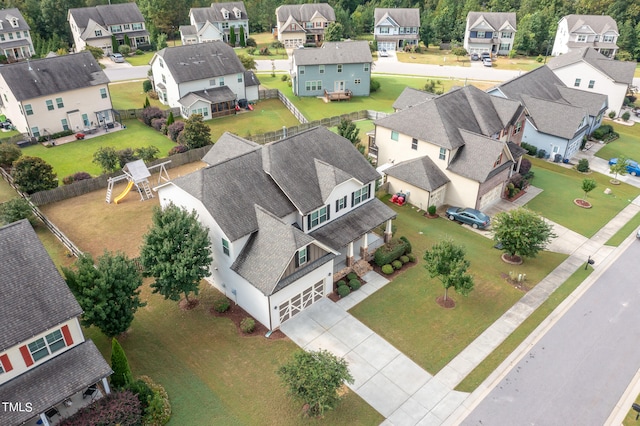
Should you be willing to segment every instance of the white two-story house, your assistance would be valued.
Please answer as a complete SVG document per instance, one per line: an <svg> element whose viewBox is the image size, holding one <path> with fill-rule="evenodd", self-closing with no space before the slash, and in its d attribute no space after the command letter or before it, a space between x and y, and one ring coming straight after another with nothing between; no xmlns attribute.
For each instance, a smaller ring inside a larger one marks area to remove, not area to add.
<svg viewBox="0 0 640 426"><path fill-rule="evenodd" d="M498 201L503 194L505 184L512 175L519 170L520 160L524 150L519 146L525 119L524 110L520 102L492 96L473 86L465 86L395 113L375 121L375 144L377 148L379 169L384 169L390 193L404 192L408 203L425 210L432 205L439 206L443 204L483 209Z"/></svg>
<svg viewBox="0 0 640 426"><path fill-rule="evenodd" d="M0 423L5 426L24 425L50 425L70 415L93 400L111 392L106 378L113 372L92 341L85 340L78 318L82 314L82 310L28 221L22 220L0 228L0 256L3 260L3 268L0 277L0 315L3 325L3 331L0 335L0 399L3 405L0 415Z"/></svg>
<svg viewBox="0 0 640 426"><path fill-rule="evenodd" d="M156 52L150 62L154 86L161 102L166 105L180 108L182 117L187 118L192 114L201 114L204 120L223 115L233 114L237 100L244 99L251 101L258 99L258 80L252 72L246 70L231 47L222 41L215 41L207 43L168 47Z"/></svg>
<svg viewBox="0 0 640 426"><path fill-rule="evenodd" d="M469 53L477 53L488 52L495 55L507 55L512 50L517 26L515 12L469 12L467 17L465 31L463 46Z"/></svg>
<svg viewBox="0 0 640 426"><path fill-rule="evenodd" d="M559 20L551 55L556 56L564 54L574 49L586 47L591 47L603 55L610 58L614 58L618 50L617 41L619 35L617 23L612 17L605 15L578 15L572 14L564 17Z"/></svg>
<svg viewBox="0 0 640 426"><path fill-rule="evenodd" d="M637 62L613 60L601 54L591 47L574 48L569 52L551 59L547 65L560 80L568 87L574 87L582 90L601 94L607 96L609 111L614 111L616 115L620 114L626 96L632 84Z"/></svg>
<svg viewBox="0 0 640 426"><path fill-rule="evenodd" d="M324 40L324 33L329 24L336 21L334 9L328 3L314 3L310 4L301 4L281 5L275 10L277 22L277 39L287 48L291 48L303 46L309 44L321 45Z"/></svg>
<svg viewBox="0 0 640 426"><path fill-rule="evenodd" d="M191 8L189 14L190 25L180 26L181 39L183 45L190 44L195 44L213 41L223 41L230 44L231 38L231 33L235 34L235 45L243 46L249 36L249 31L248 16L243 2L232 2L212 3L210 7L195 8Z"/></svg>
<svg viewBox="0 0 640 426"><path fill-rule="evenodd" d="M64 131L81 132L89 128L99 127L116 121L108 87L109 80L90 52L82 52L75 54L58 56L49 58L18 62L0 67L0 112L10 119L18 131L36 138Z"/></svg>
<svg viewBox="0 0 640 426"><path fill-rule="evenodd" d="M402 50L406 45L411 46L416 46L419 42L420 16L420 12L418 8L376 8L374 12L374 38L377 44L378 51L384 49L389 51Z"/></svg>
<svg viewBox="0 0 640 426"><path fill-rule="evenodd" d="M5 56L9 62L29 58L35 53L30 33L30 28L18 9L14 8L0 10L0 54Z"/></svg>
<svg viewBox="0 0 640 426"><path fill-rule="evenodd" d="M316 127L276 142L260 145L228 133L220 138L203 159L209 166L159 187L158 192L162 205L172 203L197 212L201 223L208 228L213 251L210 280L213 285L271 330L331 292L333 287L334 264L343 263L350 266L362 256L366 257L373 241L378 239L371 232L386 223L386 239L391 237L391 221L396 213L374 196L375 182L380 176L349 141L323 127Z"/></svg>
<svg viewBox="0 0 640 426"><path fill-rule="evenodd" d="M135 48L144 45L149 45L149 33L145 25L145 20L138 7L134 2L102 5L91 7L69 9L67 16L73 38L75 52L83 51L86 45L102 48L106 55L113 52L112 36L114 36L118 45L122 45L129 41L130 47Z"/></svg>

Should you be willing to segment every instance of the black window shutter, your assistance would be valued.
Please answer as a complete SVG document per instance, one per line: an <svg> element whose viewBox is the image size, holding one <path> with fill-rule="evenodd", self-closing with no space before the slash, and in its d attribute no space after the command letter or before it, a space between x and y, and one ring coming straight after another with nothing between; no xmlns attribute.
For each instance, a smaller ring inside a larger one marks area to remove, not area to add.
<svg viewBox="0 0 640 426"><path fill-rule="evenodd" d="M295 254L294 259L295 257L295 266L297 269L300 265L299 264L299 257L300 255L298 250Z"/></svg>
<svg viewBox="0 0 640 426"><path fill-rule="evenodd" d="M346 208L347 202L347 196L344 196L343 199L343 204Z"/></svg>
<svg viewBox="0 0 640 426"><path fill-rule="evenodd" d="M307 216L308 220L308 230L312 229L311 228L311 214L310 214Z"/></svg>
<svg viewBox="0 0 640 426"><path fill-rule="evenodd" d="M339 211L339 200L336 200L336 212Z"/></svg>
<svg viewBox="0 0 640 426"><path fill-rule="evenodd" d="M326 207L327 215L326 213L327 221L330 219L330 205L327 205Z"/></svg>
<svg viewBox="0 0 640 426"><path fill-rule="evenodd" d="M369 183L368 186L368 192L367 199L371 197L371 183Z"/></svg>
<svg viewBox="0 0 640 426"><path fill-rule="evenodd" d="M355 192L352 192L351 201L351 207L355 206L354 205L355 197Z"/></svg>

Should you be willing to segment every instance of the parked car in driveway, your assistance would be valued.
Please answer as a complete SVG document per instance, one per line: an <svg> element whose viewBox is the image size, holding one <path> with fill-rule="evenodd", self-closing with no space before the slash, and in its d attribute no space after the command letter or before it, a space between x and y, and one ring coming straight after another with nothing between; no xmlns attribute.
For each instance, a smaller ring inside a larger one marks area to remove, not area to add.
<svg viewBox="0 0 640 426"><path fill-rule="evenodd" d="M378 56L381 57L388 57L389 55L386 49L382 48L384 49L379 50Z"/></svg>
<svg viewBox="0 0 640 426"><path fill-rule="evenodd" d="M118 53L111 53L110 56L111 60L116 63L121 63L125 62L124 56L122 54Z"/></svg>
<svg viewBox="0 0 640 426"><path fill-rule="evenodd" d="M490 224L490 217L478 210L470 208L455 207L451 207L446 210L446 215L448 219L454 221L454 220L471 225L475 229L486 229Z"/></svg>
<svg viewBox="0 0 640 426"><path fill-rule="evenodd" d="M485 67L492 67L492 62L491 58L484 58L483 57L482 62Z"/></svg>
<svg viewBox="0 0 640 426"><path fill-rule="evenodd" d="M486 58L491 59L491 53L486 51L482 52L481 52L480 56L483 61Z"/></svg>
<svg viewBox="0 0 640 426"><path fill-rule="evenodd" d="M473 61L478 61L480 58L481 57L477 54L479 53L471 53L470 58Z"/></svg>
<svg viewBox="0 0 640 426"><path fill-rule="evenodd" d="M627 166L626 168L628 173L633 176L637 176L640 175L640 166L636 161L629 159L627 159L627 163L626 161ZM617 164L618 159L616 158L611 158L609 161L609 165L613 165Z"/></svg>

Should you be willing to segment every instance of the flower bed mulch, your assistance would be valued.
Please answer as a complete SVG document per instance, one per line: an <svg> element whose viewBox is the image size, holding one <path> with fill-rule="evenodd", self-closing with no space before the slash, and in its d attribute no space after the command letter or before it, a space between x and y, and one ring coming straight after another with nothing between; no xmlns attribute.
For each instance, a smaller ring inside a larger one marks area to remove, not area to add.
<svg viewBox="0 0 640 426"><path fill-rule="evenodd" d="M393 273L388 275L382 272L382 271L381 267L376 265L375 263L371 263L372 266L374 271L383 277L389 280L391 280L404 271L417 265L418 263L417 258L415 262L409 262L403 265L403 266L400 270L396 270L394 269Z"/></svg>
<svg viewBox="0 0 640 426"><path fill-rule="evenodd" d="M340 297L337 292L337 283L339 280L333 283L333 289L332 291L327 297L334 302L340 301ZM367 283L362 277L358 276L358 280L360 281L361 285L362 286L366 284ZM342 280L346 282L348 286L348 281L346 277L346 276L341 279Z"/></svg>
<svg viewBox="0 0 640 426"><path fill-rule="evenodd" d="M529 291L531 289L523 282L518 282L518 281L511 278L508 274L502 272L501 277L506 281L512 286L517 289L520 290L525 293Z"/></svg>
<svg viewBox="0 0 640 426"><path fill-rule="evenodd" d="M583 208L588 209L592 208L592 204L585 200L581 199L574 199L574 203L578 206Z"/></svg>
<svg viewBox="0 0 640 426"><path fill-rule="evenodd" d="M209 311L213 316L229 318L234 323L239 334L244 337L252 337L259 336L264 337L268 331L268 328L256 320L255 323L255 330L251 333L244 333L240 327L240 322L245 318L252 316L238 305L231 301L230 302L230 307L226 312L222 313L217 312L212 306ZM268 339L277 340L287 338L287 337L281 330L274 330Z"/></svg>

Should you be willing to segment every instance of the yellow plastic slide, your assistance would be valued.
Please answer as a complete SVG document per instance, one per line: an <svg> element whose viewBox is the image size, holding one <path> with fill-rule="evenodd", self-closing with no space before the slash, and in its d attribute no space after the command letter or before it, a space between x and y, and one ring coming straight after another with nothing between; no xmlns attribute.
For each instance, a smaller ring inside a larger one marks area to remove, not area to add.
<svg viewBox="0 0 640 426"><path fill-rule="evenodd" d="M129 193L132 188L134 184L134 183L131 179L128 183L128 184L124 191L114 199L114 203L117 204Z"/></svg>

